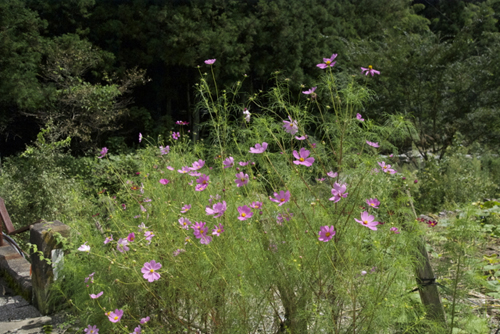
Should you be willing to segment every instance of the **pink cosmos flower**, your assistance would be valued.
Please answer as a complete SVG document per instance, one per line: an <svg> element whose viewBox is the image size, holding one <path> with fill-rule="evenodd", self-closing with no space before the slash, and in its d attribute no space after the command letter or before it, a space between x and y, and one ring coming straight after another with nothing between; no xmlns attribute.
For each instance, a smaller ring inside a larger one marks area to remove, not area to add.
<svg viewBox="0 0 500 334"><path fill-rule="evenodd" d="M212 241L212 237L207 235L208 228L206 227L206 223L204 222L198 222L200 223L196 223L194 226L190 226L192 227L194 231L193 232L196 238L199 239L201 244L208 244Z"/></svg>
<svg viewBox="0 0 500 334"><path fill-rule="evenodd" d="M323 63L315 65L321 69L325 69L329 67L332 67L337 63L333 61L337 56L337 54L331 54L333 55L329 58L323 58Z"/></svg>
<svg viewBox="0 0 500 334"><path fill-rule="evenodd" d="M366 75L371 74L372 78L374 75L375 74L380 74L380 72L376 70L373 69L372 65L369 65L368 68L365 68L361 67L362 73Z"/></svg>
<svg viewBox="0 0 500 334"><path fill-rule="evenodd" d="M332 171L331 171L327 173L327 177L328 176L332 178L336 178L338 175L338 174L336 171L335 173Z"/></svg>
<svg viewBox="0 0 500 334"><path fill-rule="evenodd" d="M188 125L189 123L190 122L181 121L180 120L176 121L176 124L179 125Z"/></svg>
<svg viewBox="0 0 500 334"><path fill-rule="evenodd" d="M375 199L370 199L366 200L366 202L368 205L368 206L378 209L380 204L380 201L378 199L374 198Z"/></svg>
<svg viewBox="0 0 500 334"><path fill-rule="evenodd" d="M339 183L335 182L334 184L334 188L331 191L332 195L335 195L328 200L330 200L336 202L340 201L341 198L346 198L348 194L349 193L345 193L346 189L346 185L345 184L341 185Z"/></svg>
<svg viewBox="0 0 500 334"><path fill-rule="evenodd" d="M376 226L380 223L376 221L374 221L374 216L370 215L369 214L367 211L363 211L365 212L361 213L361 220L359 220L355 218L356 221L364 226L365 226L371 229L372 230L377 230L377 228Z"/></svg>
<svg viewBox="0 0 500 334"><path fill-rule="evenodd" d="M251 208L245 205L237 208L237 209L240 214L241 215L237 218L242 221L249 219L253 216L253 211L252 213Z"/></svg>
<svg viewBox="0 0 500 334"><path fill-rule="evenodd" d="M224 168L232 168L234 165L234 159L233 157L230 157L226 158L223 162Z"/></svg>
<svg viewBox="0 0 500 334"><path fill-rule="evenodd" d="M400 234L400 231L399 233L398 228L394 227L390 227L392 228L388 229L396 234Z"/></svg>
<svg viewBox="0 0 500 334"><path fill-rule="evenodd" d="M150 322L150 317L148 316L146 317L141 319L140 322L142 324L144 324L148 322L149 320Z"/></svg>
<svg viewBox="0 0 500 334"><path fill-rule="evenodd" d="M196 171L193 171L188 174L191 176L198 177L202 175L201 173Z"/></svg>
<svg viewBox="0 0 500 334"><path fill-rule="evenodd" d="M154 232L149 231L145 231L144 235L146 240L150 243L151 243L152 238L156 235L152 233Z"/></svg>
<svg viewBox="0 0 500 334"><path fill-rule="evenodd" d="M176 170L171 166L170 166L165 167L169 170L174 171L172 170Z"/></svg>
<svg viewBox="0 0 500 334"><path fill-rule="evenodd" d="M363 122L365 120L363 119L361 114L357 113L356 117L359 121Z"/></svg>
<svg viewBox="0 0 500 334"><path fill-rule="evenodd" d="M180 133L178 132L174 132L173 131L172 136L174 140L178 140L180 137Z"/></svg>
<svg viewBox="0 0 500 334"><path fill-rule="evenodd" d="M117 250L123 253L130 250L128 246L128 240L126 239L120 238L117 243Z"/></svg>
<svg viewBox="0 0 500 334"><path fill-rule="evenodd" d="M279 206L281 206L286 203L290 200L290 193L288 190L285 192L281 190L279 193L274 193L274 197L276 198L272 198L270 195L269 199L274 202L279 203L278 207Z"/></svg>
<svg viewBox="0 0 500 334"><path fill-rule="evenodd" d="M98 334L99 332L99 330L95 324L94 326L88 325L88 328L84 329L84 332L88 334Z"/></svg>
<svg viewBox="0 0 500 334"><path fill-rule="evenodd" d="M319 241L327 242L331 240L336 233L334 230L334 226L333 225L329 227L328 226L324 226L320 227L319 236Z"/></svg>
<svg viewBox="0 0 500 334"><path fill-rule="evenodd" d="M260 209L262 207L263 203L261 202L255 201L257 202L252 202L251 207L255 209Z"/></svg>
<svg viewBox="0 0 500 334"><path fill-rule="evenodd" d="M291 135L295 135L298 131L298 127L297 120L293 121L290 115L289 117L288 117L290 121L283 121L284 125L283 126L286 132L290 133Z"/></svg>
<svg viewBox="0 0 500 334"><path fill-rule="evenodd" d="M227 209L227 205L225 201L224 201L221 203L219 202L213 205L213 208L210 208L208 205L205 210L208 216L209 215L214 215L214 218L217 218L222 216Z"/></svg>
<svg viewBox="0 0 500 334"><path fill-rule="evenodd" d="M385 162L378 162L379 166L381 167L383 172L393 174L394 174L397 172L393 169L391 169L391 165L386 165Z"/></svg>
<svg viewBox="0 0 500 334"><path fill-rule="evenodd" d="M205 161L204 161L200 159L201 160L196 161L192 163L192 167L189 168L194 171L194 170L198 170L202 168L205 165Z"/></svg>
<svg viewBox="0 0 500 334"><path fill-rule="evenodd" d="M153 260L149 262L144 263L144 267L140 270L144 275L142 276L150 282L150 283L160 278L160 274L159 274L155 271L158 270L163 266L160 264Z"/></svg>
<svg viewBox="0 0 500 334"><path fill-rule="evenodd" d="M252 153L256 154L263 153L267 148L268 144L265 142L263 142L262 145L258 143L255 145L255 149L254 147L251 147L249 152Z"/></svg>
<svg viewBox="0 0 500 334"><path fill-rule="evenodd" d="M130 333L131 334L141 334L142 331L140 325L138 325L135 329L134 327L134 332Z"/></svg>
<svg viewBox="0 0 500 334"><path fill-rule="evenodd" d="M366 141L366 143L370 146L377 148L379 147L379 146L378 142L374 142Z"/></svg>
<svg viewBox="0 0 500 334"><path fill-rule="evenodd" d="M126 204L122 203L121 205L123 210L126 210Z"/></svg>
<svg viewBox="0 0 500 334"><path fill-rule="evenodd" d="M183 213L185 213L190 210L191 206L192 205L187 204L182 207L180 212Z"/></svg>
<svg viewBox="0 0 500 334"><path fill-rule="evenodd" d="M98 158L102 158L108 153L108 149L105 147L103 147L100 153L100 157L99 155Z"/></svg>
<svg viewBox="0 0 500 334"><path fill-rule="evenodd" d="M182 253L186 252L185 249L178 249L174 251L173 254L174 257L180 255Z"/></svg>
<svg viewBox="0 0 500 334"><path fill-rule="evenodd" d="M248 109L246 108L243 109L243 114L245 118L245 120L247 123L251 121L250 120L251 115Z"/></svg>
<svg viewBox="0 0 500 334"><path fill-rule="evenodd" d="M133 233L131 233L127 236L127 240L130 242L133 242L135 239L135 233L131 232Z"/></svg>
<svg viewBox="0 0 500 334"><path fill-rule="evenodd" d="M214 229L212 231L212 235L220 236L220 234L224 232L224 228L222 224L220 222L219 226L215 225L214 224Z"/></svg>
<svg viewBox="0 0 500 334"><path fill-rule="evenodd" d="M180 172L178 173L185 174L191 171L190 167L189 166L185 166L183 167L179 170L176 171Z"/></svg>
<svg viewBox="0 0 500 334"><path fill-rule="evenodd" d="M216 59L208 59L204 61L205 63L205 64L209 65L213 65L216 61Z"/></svg>
<svg viewBox="0 0 500 334"><path fill-rule="evenodd" d="M106 244L112 241L113 240L113 236L111 234L110 237L106 237L105 242L104 240L104 244Z"/></svg>
<svg viewBox="0 0 500 334"><path fill-rule="evenodd" d="M312 165L315 160L313 157L308 158L310 151L305 149L306 148L301 148L299 154L298 152L294 150L293 153L294 157L299 160L297 160L293 161L294 164L299 165L303 165L309 167Z"/></svg>
<svg viewBox="0 0 500 334"><path fill-rule="evenodd" d="M79 251L88 252L90 252L90 246L87 245L87 242L86 242L78 248Z"/></svg>
<svg viewBox="0 0 500 334"><path fill-rule="evenodd" d="M144 222L140 222L142 223L139 225L138 224L139 232L143 232L141 231L148 228L149 227L145 226Z"/></svg>
<svg viewBox="0 0 500 334"><path fill-rule="evenodd" d="M290 221L294 214L290 212L289 213L290 209L287 209L287 211L282 213L279 213L277 216L277 223L281 226L284 221Z"/></svg>
<svg viewBox="0 0 500 334"><path fill-rule="evenodd" d="M198 183L195 188L196 191L201 191L205 190L208 185L209 181L209 176L208 176L204 174L202 176L195 181Z"/></svg>
<svg viewBox="0 0 500 334"><path fill-rule="evenodd" d="M142 133L139 133L139 142L140 144L143 138Z"/></svg>
<svg viewBox="0 0 500 334"><path fill-rule="evenodd" d="M315 91L317 87L316 85L316 87L312 87L312 88L306 91L302 91L303 94L307 95L311 95L311 98L315 98L317 94L316 95Z"/></svg>
<svg viewBox="0 0 500 334"><path fill-rule="evenodd" d="M246 161L248 162L239 162L239 165L243 167L243 166L247 166L250 162L251 164L251 161Z"/></svg>
<svg viewBox="0 0 500 334"><path fill-rule="evenodd" d="M103 295L103 291L102 291L97 294L90 294L90 296L92 299L96 299Z"/></svg>
<svg viewBox="0 0 500 334"><path fill-rule="evenodd" d="M111 322L116 323L120 321L122 317L124 312L123 310L116 309L114 310L116 311L107 313L108 318Z"/></svg>
<svg viewBox="0 0 500 334"><path fill-rule="evenodd" d="M170 149L170 147L168 146L165 147L161 146L159 147L161 155L165 155L169 153Z"/></svg>
<svg viewBox="0 0 500 334"><path fill-rule="evenodd" d="M188 218L181 217L178 221L182 228L187 230L191 224L191 223Z"/></svg>
<svg viewBox="0 0 500 334"><path fill-rule="evenodd" d="M170 181L167 179L160 179L159 182L160 183L164 185L168 184Z"/></svg>
<svg viewBox="0 0 500 334"><path fill-rule="evenodd" d="M295 139L300 140L304 140L308 138L308 136L306 135L302 136L299 136L301 137L295 136Z"/></svg>
<svg viewBox="0 0 500 334"><path fill-rule="evenodd" d="M239 187L243 186L247 184L249 180L249 178L248 174L243 174L245 173L241 172L235 175L237 179L236 178L235 182L237 185L237 187Z"/></svg>

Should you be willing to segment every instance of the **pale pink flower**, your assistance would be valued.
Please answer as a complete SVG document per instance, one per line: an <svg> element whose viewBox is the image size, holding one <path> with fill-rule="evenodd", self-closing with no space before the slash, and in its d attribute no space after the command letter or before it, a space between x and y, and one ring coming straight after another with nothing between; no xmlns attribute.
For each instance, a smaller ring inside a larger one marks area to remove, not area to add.
<svg viewBox="0 0 500 334"><path fill-rule="evenodd" d="M106 244L112 241L113 240L113 236L111 234L108 238L107 236L104 242L104 244Z"/></svg>
<svg viewBox="0 0 500 334"><path fill-rule="evenodd" d="M115 311L113 312L108 312L107 314L108 318L111 322L116 323L120 321L122 317L124 312L123 310L115 309Z"/></svg>
<svg viewBox="0 0 500 334"><path fill-rule="evenodd" d="M189 168L194 171L194 170L198 170L202 168L205 165L205 161L204 161L200 159L201 160L196 161L192 163L192 167Z"/></svg>
<svg viewBox="0 0 500 334"><path fill-rule="evenodd" d="M253 216L253 211L252 213L251 208L245 205L237 208L237 209L240 214L241 215L237 218L242 221L249 219Z"/></svg>
<svg viewBox="0 0 500 334"><path fill-rule="evenodd" d="M303 141L301 140L304 140L308 138L308 136L307 135L301 136L300 137L296 136L295 135L295 139Z"/></svg>
<svg viewBox="0 0 500 334"><path fill-rule="evenodd" d="M240 160L239 165L243 167L243 166L247 166L250 162L251 164L251 161L243 162L242 163Z"/></svg>
<svg viewBox="0 0 500 334"><path fill-rule="evenodd" d="M161 275L156 272L158 270L162 267L162 265L153 260L152 260L149 262L144 263L144 267L141 270L142 274L143 272L143 277L149 281L147 282L152 282L159 279Z"/></svg>
<svg viewBox="0 0 500 334"><path fill-rule="evenodd" d="M103 295L103 291L102 291L97 294L90 294L90 296L92 299L96 299Z"/></svg>
<svg viewBox="0 0 500 334"><path fill-rule="evenodd" d="M332 195L335 195L328 200L330 200L336 202L340 201L341 198L346 198L348 194L349 193L345 193L346 189L346 185L344 184L342 184L342 185L336 182L334 183L334 187L331 191Z"/></svg>
<svg viewBox="0 0 500 334"><path fill-rule="evenodd" d="M97 325L93 325L95 326L87 325L89 326L85 329L84 330L85 333L90 334L98 334L99 332L99 328L98 330Z"/></svg>
<svg viewBox="0 0 500 334"><path fill-rule="evenodd" d="M232 168L234 165L234 159L233 157L230 157L226 158L223 162L224 168Z"/></svg>
<svg viewBox="0 0 500 334"><path fill-rule="evenodd" d="M150 242L148 243L150 243L152 239L152 238L156 235L152 233L154 232L149 231L145 231L144 234L146 240Z"/></svg>
<svg viewBox="0 0 500 334"><path fill-rule="evenodd" d="M329 67L332 67L337 63L333 61L337 56L337 54L331 54L333 55L329 58L323 58L323 63L322 63L315 65L321 69L325 69Z"/></svg>
<svg viewBox="0 0 500 334"><path fill-rule="evenodd" d="M208 59L204 61L205 63L205 64L209 65L213 65L216 61L216 59Z"/></svg>
<svg viewBox="0 0 500 334"><path fill-rule="evenodd" d="M141 334L142 330L141 331L141 327L139 324L135 329L134 327L134 332L130 333L131 334Z"/></svg>
<svg viewBox="0 0 500 334"><path fill-rule="evenodd" d="M170 181L167 179L160 179L159 182L160 183L164 185L168 184Z"/></svg>
<svg viewBox="0 0 500 334"><path fill-rule="evenodd" d="M279 206L281 206L286 203L290 200L290 192L287 190L285 193L282 189L279 193L274 193L274 197L276 198L272 198L270 195L269 199L274 202L279 203Z"/></svg>
<svg viewBox="0 0 500 334"><path fill-rule="evenodd" d="M366 200L367 205L374 208L378 209L380 204L380 201L378 199L374 198L375 199L370 199Z"/></svg>
<svg viewBox="0 0 500 334"><path fill-rule="evenodd" d="M252 204L250 206L255 209L260 209L262 207L263 203L261 202L255 201L257 202L252 202Z"/></svg>
<svg viewBox="0 0 500 334"><path fill-rule="evenodd" d="M318 95L315 92L315 91L317 87L316 85L316 87L312 87L312 88L306 91L302 91L302 93L306 95L310 95L312 99L313 97L313 99Z"/></svg>
<svg viewBox="0 0 500 334"><path fill-rule="evenodd" d="M294 157L298 160L293 161L294 164L299 165L303 165L309 167L313 164L315 160L313 157L309 157L310 151L305 149L306 148L301 148L299 154L298 152L294 150L293 153Z"/></svg>
<svg viewBox="0 0 500 334"><path fill-rule="evenodd" d="M128 246L128 240L126 239L120 238L117 243L117 250L123 253L130 250Z"/></svg>
<svg viewBox="0 0 500 334"><path fill-rule="evenodd" d="M376 70L373 69L371 64L370 66L369 64L368 68L361 67L362 73L366 75L371 74L372 78L374 75L375 74L380 74L380 72Z"/></svg>
<svg viewBox="0 0 500 334"><path fill-rule="evenodd" d="M219 225L214 225L214 229L212 231L212 235L220 236L220 234L224 232L224 227L220 222Z"/></svg>
<svg viewBox="0 0 500 334"><path fill-rule="evenodd" d="M180 212L183 213L185 213L191 209L191 205L187 204L182 207Z"/></svg>
<svg viewBox="0 0 500 334"><path fill-rule="evenodd" d="M180 255L180 254L185 252L185 249L178 249L174 251L173 254L174 257Z"/></svg>
<svg viewBox="0 0 500 334"><path fill-rule="evenodd" d="M377 148L379 147L379 146L378 142L374 142L366 141L366 143L370 146Z"/></svg>
<svg viewBox="0 0 500 334"><path fill-rule="evenodd" d="M201 173L196 171L193 171L188 174L191 176L198 177L202 175Z"/></svg>
<svg viewBox="0 0 500 334"><path fill-rule="evenodd" d="M355 218L356 221L364 226L365 226L371 229L372 230L377 230L377 228L376 226L380 223L376 221L374 221L374 216L370 215L367 211L363 211L365 212L361 213L361 220L359 220Z"/></svg>
<svg viewBox="0 0 500 334"><path fill-rule="evenodd" d="M196 180L197 184L195 188L196 191L201 191L205 190L208 185L209 181L209 176L208 176L204 174L202 176Z"/></svg>
<svg viewBox="0 0 500 334"><path fill-rule="evenodd" d="M169 170L174 171L172 170L176 170L171 166L170 166L165 167Z"/></svg>
<svg viewBox="0 0 500 334"><path fill-rule="evenodd" d="M248 109L246 108L244 108L243 113L246 122L250 122L250 119L251 115Z"/></svg>
<svg viewBox="0 0 500 334"><path fill-rule="evenodd" d="M178 140L180 137L180 133L178 132L174 132L173 131L172 136L174 140Z"/></svg>
<svg viewBox="0 0 500 334"><path fill-rule="evenodd" d="M143 138L142 133L139 133L139 142L140 144Z"/></svg>
<svg viewBox="0 0 500 334"><path fill-rule="evenodd" d="M285 129L285 131L293 135L295 135L298 131L298 127L297 120L293 121L290 115L289 118L290 121L283 121L284 125L283 126Z"/></svg>
<svg viewBox="0 0 500 334"><path fill-rule="evenodd" d="M86 242L78 248L79 251L88 252L90 252L90 246L87 245L87 242Z"/></svg>
<svg viewBox="0 0 500 334"><path fill-rule="evenodd" d="M393 169L391 169L391 165L385 164L385 162L378 162L379 166L381 167L383 172L393 174L394 174L397 172Z"/></svg>
<svg viewBox="0 0 500 334"><path fill-rule="evenodd" d="M142 223L139 225L138 224L139 232L142 232L143 229L147 229L149 227L145 226L144 222L140 222Z"/></svg>
<svg viewBox="0 0 500 334"><path fill-rule="evenodd" d="M208 216L209 215L214 215L214 218L217 218L222 216L227 209L227 205L225 201L221 202L223 203L219 202L213 205L213 208L210 208L208 205L205 210Z"/></svg>
<svg viewBox="0 0 500 334"><path fill-rule="evenodd" d="M185 166L183 167L179 170L176 171L180 172L178 173L185 174L191 171L191 168L189 166Z"/></svg>
<svg viewBox="0 0 500 334"><path fill-rule="evenodd" d="M263 153L267 148L268 144L265 142L263 142L262 145L258 143L254 146L256 147L251 147L249 152L252 153L256 154Z"/></svg>
<svg viewBox="0 0 500 334"><path fill-rule="evenodd" d="M148 322L149 320L150 322L150 317L148 316L146 317L141 319L140 322L142 324L144 324Z"/></svg>
<svg viewBox="0 0 500 334"><path fill-rule="evenodd" d="M400 234L400 231L399 233L398 228L394 227L390 227L392 228L388 229L396 234Z"/></svg>
<svg viewBox="0 0 500 334"><path fill-rule="evenodd" d="M100 157L99 155L98 158L102 158L108 153L108 149L105 147L103 147L100 153Z"/></svg>
<svg viewBox="0 0 500 334"><path fill-rule="evenodd" d="M357 113L356 117L359 121L363 122L365 120L363 119L361 114Z"/></svg>
<svg viewBox="0 0 500 334"><path fill-rule="evenodd" d="M243 186L247 184L249 180L249 178L248 174L243 174L245 173L241 172L235 175L237 179L236 178L235 182L237 185L237 187L239 187Z"/></svg>
<svg viewBox="0 0 500 334"><path fill-rule="evenodd" d="M335 173L332 171L331 171L327 173L327 177L328 176L332 178L336 178L338 175L338 174L336 171Z"/></svg>
<svg viewBox="0 0 500 334"><path fill-rule="evenodd" d="M331 240L336 233L334 230L334 226L333 225L329 227L328 226L324 226L320 227L319 236L319 241L327 242Z"/></svg>
<svg viewBox="0 0 500 334"><path fill-rule="evenodd" d="M181 217L178 221L182 228L187 230L191 224L191 223L188 218Z"/></svg>
<svg viewBox="0 0 500 334"><path fill-rule="evenodd" d="M169 146L163 147L164 146L159 146L160 151L161 155L165 155L169 153L170 149L170 147Z"/></svg>

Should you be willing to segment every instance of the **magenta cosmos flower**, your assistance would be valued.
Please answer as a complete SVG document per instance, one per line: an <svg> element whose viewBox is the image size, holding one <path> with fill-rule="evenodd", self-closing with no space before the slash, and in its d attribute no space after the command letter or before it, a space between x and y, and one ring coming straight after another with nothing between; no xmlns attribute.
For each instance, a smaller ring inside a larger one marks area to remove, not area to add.
<svg viewBox="0 0 500 334"><path fill-rule="evenodd" d="M160 183L164 185L168 184L170 181L167 179L160 179L159 182Z"/></svg>
<svg viewBox="0 0 500 334"><path fill-rule="evenodd" d="M196 161L192 163L192 167L189 168L194 171L197 170L201 169L205 164L205 161L204 161L200 159L201 160Z"/></svg>
<svg viewBox="0 0 500 334"><path fill-rule="evenodd" d="M374 198L375 199L370 199L366 200L367 205L374 208L378 209L380 204L380 201L378 199Z"/></svg>
<svg viewBox="0 0 500 334"><path fill-rule="evenodd" d="M150 317L148 316L146 317L141 319L140 322L142 324L144 324L148 322L149 320L150 322Z"/></svg>
<svg viewBox="0 0 500 334"><path fill-rule="evenodd" d="M334 230L334 226L329 226L331 227L326 226L322 226L321 228L320 226L319 237L319 241L327 242L331 240L336 233Z"/></svg>
<svg viewBox="0 0 500 334"><path fill-rule="evenodd" d="M100 153L100 157L99 155L98 158L102 158L108 153L108 149L105 147L103 147Z"/></svg>
<svg viewBox="0 0 500 334"><path fill-rule="evenodd" d="M314 93L317 88L317 85L316 87L312 87L312 88L306 91L302 91L303 94L307 95L311 95L311 97L317 96L316 95L316 93Z"/></svg>
<svg viewBox="0 0 500 334"><path fill-rule="evenodd" d="M124 312L123 310L115 309L115 310L113 313L112 311L107 313L108 318L111 322L115 323L120 321L122 317Z"/></svg>
<svg viewBox="0 0 500 334"><path fill-rule="evenodd" d="M191 224L191 223L188 218L181 217L178 221L182 228L187 230Z"/></svg>
<svg viewBox="0 0 500 334"><path fill-rule="evenodd" d="M256 147L251 147L249 152L252 153L257 154L262 153L267 150L268 144L265 142L263 142L262 145L258 143L254 146Z"/></svg>
<svg viewBox="0 0 500 334"><path fill-rule="evenodd" d="M106 240L105 238L104 244L106 244L112 241L113 241L113 237L111 234L110 237L106 237Z"/></svg>
<svg viewBox="0 0 500 334"><path fill-rule="evenodd" d="M140 144L143 138L142 133L139 133L139 140L138 140L139 142Z"/></svg>
<svg viewBox="0 0 500 334"><path fill-rule="evenodd" d="M247 166L250 162L251 164L251 159L250 161L244 162L240 161L239 164L241 166Z"/></svg>
<svg viewBox="0 0 500 334"><path fill-rule="evenodd" d="M256 202L252 202L250 206L255 209L260 209L262 207L263 203L262 202L254 201Z"/></svg>
<svg viewBox="0 0 500 334"><path fill-rule="evenodd" d="M97 294L90 294L90 296L92 299L96 299L103 295L103 291L102 291Z"/></svg>
<svg viewBox="0 0 500 334"><path fill-rule="evenodd" d="M299 165L303 165L309 167L312 165L315 160L313 157L309 157L310 151L305 149L306 148L301 148L299 154L298 152L294 150L293 153L294 157L298 160L293 161L294 164Z"/></svg>
<svg viewBox="0 0 500 334"><path fill-rule="evenodd" d="M239 187L243 186L247 184L249 180L249 178L248 174L243 174L245 173L241 172L235 175L237 179L235 181L237 185L237 187Z"/></svg>
<svg viewBox="0 0 500 334"><path fill-rule="evenodd" d="M174 140L178 140L180 137L180 133L178 132L174 132L173 131L172 136Z"/></svg>
<svg viewBox="0 0 500 334"><path fill-rule="evenodd" d="M127 236L127 240L130 242L133 242L135 239L135 233L131 232L133 233L131 233Z"/></svg>
<svg viewBox="0 0 500 334"><path fill-rule="evenodd" d="M94 326L88 325L88 328L84 329L84 332L88 334L98 334L99 332L99 330L95 324Z"/></svg>
<svg viewBox="0 0 500 334"><path fill-rule="evenodd" d="M365 212L361 213L361 220L359 220L355 218L356 221L364 226L365 226L371 229L372 230L377 230L378 221L374 221L374 216L370 215L367 211L363 211Z"/></svg>
<svg viewBox="0 0 500 334"><path fill-rule="evenodd" d="M276 198L272 198L270 195L269 199L274 202L279 203L279 206L281 206L290 200L290 193L288 190L285 192L281 190L279 193L274 193L274 197Z"/></svg>
<svg viewBox="0 0 500 334"><path fill-rule="evenodd" d="M223 162L224 168L230 168L234 166L234 159L233 157L230 157L226 158Z"/></svg>
<svg viewBox="0 0 500 334"><path fill-rule="evenodd" d="M362 73L366 75L371 74L372 78L374 75L375 74L380 74L380 72L376 70L375 71L371 65L369 65L368 68L365 68L361 67Z"/></svg>
<svg viewBox="0 0 500 334"><path fill-rule="evenodd" d="M377 148L379 147L379 146L378 142L374 142L366 141L366 143L370 146Z"/></svg>
<svg viewBox="0 0 500 334"><path fill-rule="evenodd" d="M340 201L341 198L346 198L348 194L349 193L345 193L346 189L346 185L344 184L342 184L342 185L336 182L334 183L334 187L331 191L332 195L335 195L328 200L330 200L336 202Z"/></svg>
<svg viewBox="0 0 500 334"><path fill-rule="evenodd" d="M297 140L301 140L301 141L306 139L309 137L306 135L302 136L298 137L300 136L295 136L296 141Z"/></svg>
<svg viewBox="0 0 500 334"><path fill-rule="evenodd" d="M329 67L332 67L337 63L333 61L337 56L337 54L331 54L333 55L329 58L323 58L323 63L322 63L315 65L321 69L325 69Z"/></svg>
<svg viewBox="0 0 500 334"><path fill-rule="evenodd" d="M213 65L216 61L216 59L208 59L203 62L208 65Z"/></svg>
<svg viewBox="0 0 500 334"><path fill-rule="evenodd" d="M252 213L251 208L245 205L237 208L237 209L240 214L241 215L237 218L242 221L249 219L253 216L253 211Z"/></svg>
<svg viewBox="0 0 500 334"><path fill-rule="evenodd" d="M283 126L286 132L291 133L289 134L295 135L298 131L298 125L297 120L293 121L290 115L289 118L290 121L283 121L284 125Z"/></svg>
<svg viewBox="0 0 500 334"><path fill-rule="evenodd" d="M361 114L357 113L356 117L359 121L363 122L365 120L363 119Z"/></svg>
<svg viewBox="0 0 500 334"><path fill-rule="evenodd" d="M128 240L126 239L120 238L117 243L117 250L123 253L127 251L129 251L129 247L127 246L128 244Z"/></svg>
<svg viewBox="0 0 500 334"><path fill-rule="evenodd" d="M207 235L208 228L206 227L206 223L204 222L196 222L195 225L191 226L193 228L193 232L196 238L199 239L201 244L208 244L212 241L212 237Z"/></svg>
<svg viewBox="0 0 500 334"><path fill-rule="evenodd" d="M209 176L208 176L204 174L202 176L195 181L198 183L195 188L196 191L201 191L205 190L208 185L209 181Z"/></svg>
<svg viewBox="0 0 500 334"><path fill-rule="evenodd" d="M130 333L131 334L141 334L142 330L140 325L138 325L135 329L134 327L134 332Z"/></svg>
<svg viewBox="0 0 500 334"><path fill-rule="evenodd" d="M392 232L394 232L396 234L400 234L400 231L397 230L399 229L395 227L391 227L389 230Z"/></svg>
<svg viewBox="0 0 500 334"><path fill-rule="evenodd" d="M169 146L163 147L164 146L159 146L160 151L161 155L165 155L169 153L170 149L170 147Z"/></svg>
<svg viewBox="0 0 500 334"><path fill-rule="evenodd" d="M223 203L219 202L213 205L213 208L210 208L208 205L205 210L208 216L209 215L214 215L214 218L217 218L222 216L226 210L227 209L227 205L225 201L221 202Z"/></svg>
<svg viewBox="0 0 500 334"><path fill-rule="evenodd" d="M182 174L186 174L190 172L191 170L192 169L188 166L186 166L182 167L179 171L178 169L177 171Z"/></svg>
<svg viewBox="0 0 500 334"><path fill-rule="evenodd" d="M162 266L162 265L153 260L149 262L144 263L144 267L141 270L142 274L143 272L143 277L149 281L147 282L152 282L157 280L160 278L160 274L159 274L155 271L159 270Z"/></svg>
<svg viewBox="0 0 500 334"><path fill-rule="evenodd" d="M214 224L214 229L212 231L212 235L220 236L220 234L224 232L224 227L220 222L219 226L215 225Z"/></svg>

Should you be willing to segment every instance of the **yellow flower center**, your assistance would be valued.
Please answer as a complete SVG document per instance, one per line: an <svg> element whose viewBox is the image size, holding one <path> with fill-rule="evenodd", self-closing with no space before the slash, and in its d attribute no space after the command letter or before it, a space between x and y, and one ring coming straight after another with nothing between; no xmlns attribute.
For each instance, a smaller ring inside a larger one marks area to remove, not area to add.
<svg viewBox="0 0 500 334"><path fill-rule="evenodd" d="M114 320L118 320L118 318L120 317L116 316L115 315Z"/></svg>
<svg viewBox="0 0 500 334"><path fill-rule="evenodd" d="M283 202L286 200L283 198L281 198L280 201Z"/></svg>
<svg viewBox="0 0 500 334"><path fill-rule="evenodd" d="M204 184L205 184L208 182L206 181L201 182Z"/></svg>
<svg viewBox="0 0 500 334"><path fill-rule="evenodd" d="M304 161L304 158L300 158L299 161L302 162Z"/></svg>
<svg viewBox="0 0 500 334"><path fill-rule="evenodd" d="M290 123L289 126L292 127L293 127L293 123Z"/></svg>
<svg viewBox="0 0 500 334"><path fill-rule="evenodd" d="M372 65L370 65L368 66L369 70L372 70L372 68L373 70Z"/></svg>
<svg viewBox="0 0 500 334"><path fill-rule="evenodd" d="M325 237L329 237L330 235L330 233L328 231L325 235Z"/></svg>
<svg viewBox="0 0 500 334"><path fill-rule="evenodd" d="M373 207L376 205L373 203L369 204Z"/></svg>
<svg viewBox="0 0 500 334"><path fill-rule="evenodd" d="M242 218L243 217L246 217L246 213L241 213Z"/></svg>
<svg viewBox="0 0 500 334"><path fill-rule="evenodd" d="M326 65L330 65L331 63L330 59L329 61L328 59L325 63Z"/></svg>
<svg viewBox="0 0 500 334"><path fill-rule="evenodd" d="M221 233L221 230L219 229L217 229L217 233Z"/></svg>
<svg viewBox="0 0 500 334"><path fill-rule="evenodd" d="M245 182L247 180L244 178L239 179L243 182Z"/></svg>
<svg viewBox="0 0 500 334"><path fill-rule="evenodd" d="M153 273L154 273L154 269L150 269L150 272Z"/></svg>
<svg viewBox="0 0 500 334"><path fill-rule="evenodd" d="M364 219L363 224L367 225L368 223L369 222L365 220Z"/></svg>

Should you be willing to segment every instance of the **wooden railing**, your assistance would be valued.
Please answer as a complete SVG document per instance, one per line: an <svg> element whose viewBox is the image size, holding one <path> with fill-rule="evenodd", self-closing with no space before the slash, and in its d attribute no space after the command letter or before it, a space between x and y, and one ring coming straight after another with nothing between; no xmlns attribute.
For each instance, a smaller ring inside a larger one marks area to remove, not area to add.
<svg viewBox="0 0 500 334"><path fill-rule="evenodd" d="M0 246L3 246L3 226L5 226L7 236L8 235L13 235L21 233L29 230L30 229L30 225L25 226L16 230L13 225L5 205L4 199L0 197L0 221L1 219L0 226Z"/></svg>

